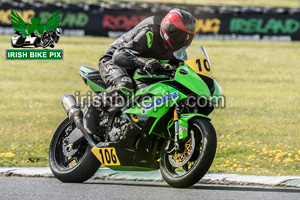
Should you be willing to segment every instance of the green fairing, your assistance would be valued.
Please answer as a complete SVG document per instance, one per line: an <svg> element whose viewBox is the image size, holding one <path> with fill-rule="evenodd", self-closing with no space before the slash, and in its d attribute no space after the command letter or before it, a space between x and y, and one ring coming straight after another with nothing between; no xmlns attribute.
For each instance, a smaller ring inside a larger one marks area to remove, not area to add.
<svg viewBox="0 0 300 200"><path fill-rule="evenodd" d="M160 64L165 64L169 62L169 60L158 60L158 62L162 63Z"/></svg>
<svg viewBox="0 0 300 200"><path fill-rule="evenodd" d="M170 107L172 107L175 103L176 102L182 99L186 98L186 95L178 91L178 96L178 97L151 109L147 110L145 114L144 115L141 111L143 105L144 107L149 103L155 101L161 97L163 97L176 91L177 91L175 88L169 86L159 82L141 89L136 92L135 97L140 96L142 96L146 94L151 94L154 96L151 98L147 99L133 107L123 112L126 113L132 114L143 115L153 117L159 119L167 113Z"/></svg>
<svg viewBox="0 0 300 200"><path fill-rule="evenodd" d="M198 95L208 99L211 97L210 91L206 84L199 76L196 72L185 64L184 66L178 68L175 75L174 80L178 82L188 88L193 92ZM187 74L181 74L180 71L183 70L184 70L188 72Z"/></svg>
<svg viewBox="0 0 300 200"><path fill-rule="evenodd" d="M100 92L105 91L105 89L93 82L87 79L87 85L91 88L93 92Z"/></svg>
<svg viewBox="0 0 300 200"><path fill-rule="evenodd" d="M136 72L134 75L133 79L135 80L144 79L152 78L148 75L141 75ZM152 75L156 78L154 79L169 79L169 76L165 75L156 75L158 76Z"/></svg>
<svg viewBox="0 0 300 200"><path fill-rule="evenodd" d="M211 119L207 116L199 113L185 113L187 114L182 114L180 115L179 124L179 129L180 129L181 126L186 127L188 130L188 121L193 118L195 117L199 117L206 118L210 120ZM185 139L188 135L188 131L185 131L181 132L179 131L179 138L181 140Z"/></svg>
<svg viewBox="0 0 300 200"><path fill-rule="evenodd" d="M187 97L187 96L182 93L178 91L178 98L174 99L168 103L168 107L162 104L164 106L155 107L151 109L147 109L145 113L142 113L142 104L145 110L146 105L158 99L158 98L177 91L175 88L171 87L160 82L157 83L143 88L136 92L135 96L141 96L147 94L153 94L154 97L152 99L146 100L132 108L125 111L125 113L133 114L142 115L148 116L156 118L149 132L150 133L152 132L155 126L160 119L168 112L169 108L173 106L177 102ZM188 88L195 93L206 98L210 98L211 95L209 89L203 80L199 76L199 75L186 65L178 68L175 75L174 80L167 80L170 81L176 81ZM188 72L187 74L181 74L179 70L184 70ZM206 118L207 116L202 115Z"/></svg>
<svg viewBox="0 0 300 200"><path fill-rule="evenodd" d="M149 134L150 134L159 120L168 112L169 108L173 106L174 104L182 99L188 97L174 88L159 82L141 89L136 92L135 97L140 96L142 96L146 94L153 94L153 98L145 100L144 101L129 109L123 112L126 113L140 115L142 115L156 118L149 132ZM147 104L167 95L173 94L174 92L177 93L178 91L178 97L164 103L159 106L153 108L146 111L144 115L142 112L142 104L145 108Z"/></svg>
<svg viewBox="0 0 300 200"><path fill-rule="evenodd" d="M179 138L180 140L185 139L188 135L188 122L186 120L182 119L178 119L179 129Z"/></svg>
<svg viewBox="0 0 300 200"><path fill-rule="evenodd" d="M217 98L222 96L222 89L221 87L215 79L214 80L215 89L213 94L211 98L212 102L217 104L220 103L221 99L222 98Z"/></svg>
<svg viewBox="0 0 300 200"><path fill-rule="evenodd" d="M81 69L80 70L86 73L87 74L95 71L93 71L93 70L84 66L83 66L79 68ZM96 69L95 68L95 70L96 70Z"/></svg>
<svg viewBox="0 0 300 200"><path fill-rule="evenodd" d="M209 117L203 114L197 113L185 113L180 115L180 119L188 121L192 118L197 116L209 119L210 121L211 119Z"/></svg>

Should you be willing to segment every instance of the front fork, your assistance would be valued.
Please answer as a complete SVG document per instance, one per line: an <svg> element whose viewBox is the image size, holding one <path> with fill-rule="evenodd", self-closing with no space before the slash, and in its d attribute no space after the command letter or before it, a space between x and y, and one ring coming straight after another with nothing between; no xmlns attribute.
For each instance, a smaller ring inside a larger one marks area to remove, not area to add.
<svg viewBox="0 0 300 200"><path fill-rule="evenodd" d="M166 153L171 154L172 154L176 152L182 153L184 150L184 145L180 142L179 135L179 119L180 109L179 105L176 104L175 106L173 119L174 123L175 134L174 135L174 146L171 150ZM170 145L170 141L168 146L167 144L166 150L167 149L169 149Z"/></svg>

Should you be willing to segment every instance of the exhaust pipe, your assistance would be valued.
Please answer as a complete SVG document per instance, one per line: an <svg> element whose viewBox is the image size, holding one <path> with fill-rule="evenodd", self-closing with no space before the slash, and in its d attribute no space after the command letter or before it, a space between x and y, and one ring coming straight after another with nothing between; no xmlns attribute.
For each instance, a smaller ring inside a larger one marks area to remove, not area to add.
<svg viewBox="0 0 300 200"><path fill-rule="evenodd" d="M62 105L67 114L68 117L71 123L75 123L76 127L82 132L86 140L93 146L95 146L95 143L88 133L85 129L83 125L83 113L76 101L74 96L70 94L65 94L62 98Z"/></svg>
<svg viewBox="0 0 300 200"><path fill-rule="evenodd" d="M69 94L65 94L62 98L62 105L66 112L68 116L68 117L72 123L75 123L75 121L84 119L83 118L83 113L77 103L74 96Z"/></svg>

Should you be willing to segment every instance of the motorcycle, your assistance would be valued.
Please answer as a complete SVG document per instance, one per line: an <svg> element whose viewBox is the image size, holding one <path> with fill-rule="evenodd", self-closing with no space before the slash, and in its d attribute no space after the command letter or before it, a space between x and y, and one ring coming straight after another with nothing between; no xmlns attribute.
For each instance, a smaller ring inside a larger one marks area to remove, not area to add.
<svg viewBox="0 0 300 200"><path fill-rule="evenodd" d="M194 185L207 173L214 159L217 145L217 139L215 130L208 116L219 102L222 94L222 89L212 75L210 62L205 49L201 45L201 51L197 52L197 58L188 59L186 47L174 52L175 57L183 61L181 66L175 66L165 65L165 72L158 74L151 74L141 69L136 70L133 79L135 83L135 93L126 103L123 107L109 110L100 114L99 119L99 131L92 135L85 130L83 123L83 112L81 108L83 103L78 104L73 96L68 94L63 96L62 104L68 116L61 123L53 135L49 151L49 165L55 177L63 182L84 182L94 175L101 165L108 167L114 170L138 171L145 170L160 170L163 178L170 185L177 188L185 188ZM81 66L79 72L80 76L96 95L105 91L106 87L97 70L86 66Z"/></svg>
<svg viewBox="0 0 300 200"><path fill-rule="evenodd" d="M30 38L22 37L22 35L17 31L13 37L11 39L11 43L12 47L17 48L21 48L25 46L31 46L31 45L37 48L39 47L43 47L44 48L49 47L54 48L54 43L58 43L62 30L60 28L56 28L56 30L55 31L49 30L51 31L45 31L39 38L38 33L32 33Z"/></svg>

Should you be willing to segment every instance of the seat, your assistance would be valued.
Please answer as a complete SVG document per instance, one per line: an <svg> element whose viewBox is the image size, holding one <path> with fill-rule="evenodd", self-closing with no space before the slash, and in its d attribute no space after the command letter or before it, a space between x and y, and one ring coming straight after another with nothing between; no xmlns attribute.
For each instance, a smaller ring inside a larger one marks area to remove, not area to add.
<svg viewBox="0 0 300 200"><path fill-rule="evenodd" d="M92 87L90 83L89 85L89 81L101 87L102 89L102 91L106 89L107 88L105 83L101 77L99 71L96 69L86 66L81 66L79 70L79 73L82 78L87 85L91 87ZM101 90L97 91L100 92L101 92Z"/></svg>

